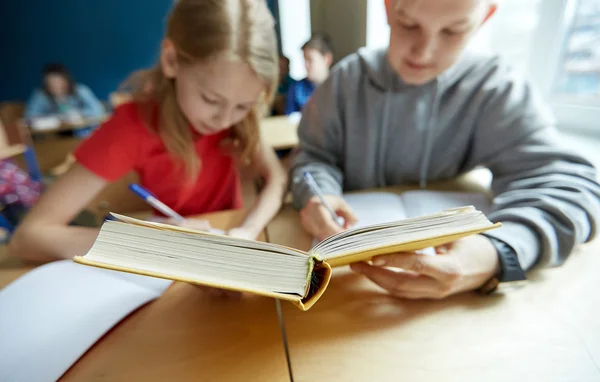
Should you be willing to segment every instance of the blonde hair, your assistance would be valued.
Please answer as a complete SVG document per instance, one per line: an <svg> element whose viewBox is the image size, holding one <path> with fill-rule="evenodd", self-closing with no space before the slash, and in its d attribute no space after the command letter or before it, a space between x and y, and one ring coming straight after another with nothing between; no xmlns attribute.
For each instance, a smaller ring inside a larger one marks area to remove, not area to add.
<svg viewBox="0 0 600 382"><path fill-rule="evenodd" d="M244 120L232 127L234 147L244 162L248 162L258 148L259 138L259 123L261 112L272 102L278 80L278 59L277 46L274 28L274 21L264 0L177 0L169 16L165 37L171 40L177 51L179 61L188 64L205 61L221 54L247 63L265 85L265 92L259 103L249 113ZM135 73L125 83L133 92L133 98L140 106L148 126L158 126L158 131L168 151L181 160L189 177L195 180L201 164L196 152L188 121L179 106L176 97L174 80L165 76L159 63L152 69ZM154 122L153 101L158 103L159 120Z"/></svg>

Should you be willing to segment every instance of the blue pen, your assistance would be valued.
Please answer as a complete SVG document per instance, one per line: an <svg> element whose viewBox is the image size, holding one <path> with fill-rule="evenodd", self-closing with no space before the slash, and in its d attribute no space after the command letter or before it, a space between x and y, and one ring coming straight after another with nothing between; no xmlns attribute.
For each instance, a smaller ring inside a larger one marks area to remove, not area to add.
<svg viewBox="0 0 600 382"><path fill-rule="evenodd" d="M171 218L179 222L185 221L185 218L180 215L169 207L159 200L152 194L147 190L141 186L137 184L130 184L129 189L147 202L151 206L162 213L166 216Z"/></svg>
<svg viewBox="0 0 600 382"><path fill-rule="evenodd" d="M333 219L336 223L342 227L344 226L343 219L337 215L334 209L329 205L325 199L324 195L320 188L312 176L307 170L303 174L305 182L314 194L319 198L321 203L328 211L331 215Z"/></svg>

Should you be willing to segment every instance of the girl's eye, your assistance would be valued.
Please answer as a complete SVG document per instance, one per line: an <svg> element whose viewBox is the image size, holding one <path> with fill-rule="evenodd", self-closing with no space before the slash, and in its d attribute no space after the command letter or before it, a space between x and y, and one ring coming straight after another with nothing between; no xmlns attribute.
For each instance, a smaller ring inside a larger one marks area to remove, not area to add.
<svg viewBox="0 0 600 382"><path fill-rule="evenodd" d="M444 29L443 31L442 29L442 33L447 36L455 36L461 34L462 32L453 31L448 29Z"/></svg>

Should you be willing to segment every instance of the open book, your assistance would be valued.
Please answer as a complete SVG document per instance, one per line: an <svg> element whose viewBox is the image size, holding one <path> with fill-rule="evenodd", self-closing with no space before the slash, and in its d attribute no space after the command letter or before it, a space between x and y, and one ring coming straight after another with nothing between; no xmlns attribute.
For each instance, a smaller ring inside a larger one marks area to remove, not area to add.
<svg viewBox="0 0 600 382"><path fill-rule="evenodd" d="M426 190L412 190L399 193L380 191L343 194L343 197L359 220L353 228L360 228L373 225L392 222L436 213L440 211L471 205L487 215L491 210L491 204L489 198L486 194L473 192L440 191ZM420 253L434 255L435 251L432 247L419 251ZM313 247L319 243L318 239L313 239Z"/></svg>
<svg viewBox="0 0 600 382"><path fill-rule="evenodd" d="M75 261L83 264L226 289L242 291L291 301L304 310L309 309L323 293L329 281L332 267L370 260L373 256L398 252L413 251L454 241L462 237L483 232L499 226L490 222L483 213L472 207L462 207L431 215L348 230L327 238L307 252L279 245L230 237L157 223L146 222L115 214L116 220L106 220L95 243L84 257L75 257Z"/></svg>

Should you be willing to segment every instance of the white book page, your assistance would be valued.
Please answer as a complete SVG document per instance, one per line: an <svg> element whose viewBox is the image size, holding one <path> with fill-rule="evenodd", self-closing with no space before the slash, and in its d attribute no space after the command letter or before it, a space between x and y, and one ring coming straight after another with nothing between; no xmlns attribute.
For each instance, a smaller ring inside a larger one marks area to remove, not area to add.
<svg viewBox="0 0 600 382"><path fill-rule="evenodd" d="M479 210L486 214L490 211L491 205L487 195L480 193L450 192L440 191L416 190L402 193L401 197L407 217L416 217L433 214L453 208L472 205Z"/></svg>
<svg viewBox="0 0 600 382"><path fill-rule="evenodd" d="M61 123L59 116L47 116L45 117L38 117L31 120L31 128L38 131L49 130L60 127Z"/></svg>
<svg viewBox="0 0 600 382"><path fill-rule="evenodd" d="M66 260L44 265L29 272L0 291L0 381L56 381L99 339L116 324L139 307L159 297L171 283L170 281L88 267Z"/></svg>
<svg viewBox="0 0 600 382"><path fill-rule="evenodd" d="M485 214L490 211L490 203L486 194L477 193L451 192L422 190L406 191L400 195L392 193L378 192L343 195L345 199L357 216L359 220L355 227L359 228L372 225L391 222L421 216L435 214L453 208L472 205ZM417 252L430 255L435 255L435 251L432 247ZM317 240L313 240L313 246L317 244Z"/></svg>
<svg viewBox="0 0 600 382"><path fill-rule="evenodd" d="M369 193L345 194L343 197L359 220L352 228L360 228L376 224L391 222L405 219L407 216L404 211L402 201L399 195L391 193L379 192L373 192ZM320 241L313 239L312 246L314 247Z"/></svg>
<svg viewBox="0 0 600 382"><path fill-rule="evenodd" d="M404 192L401 196L407 217L410 218L433 214L446 210L459 207L472 205L485 214L490 210L490 203L486 194L478 193L452 192L441 191L417 190ZM429 255L435 255L435 248L431 247L419 252Z"/></svg>

